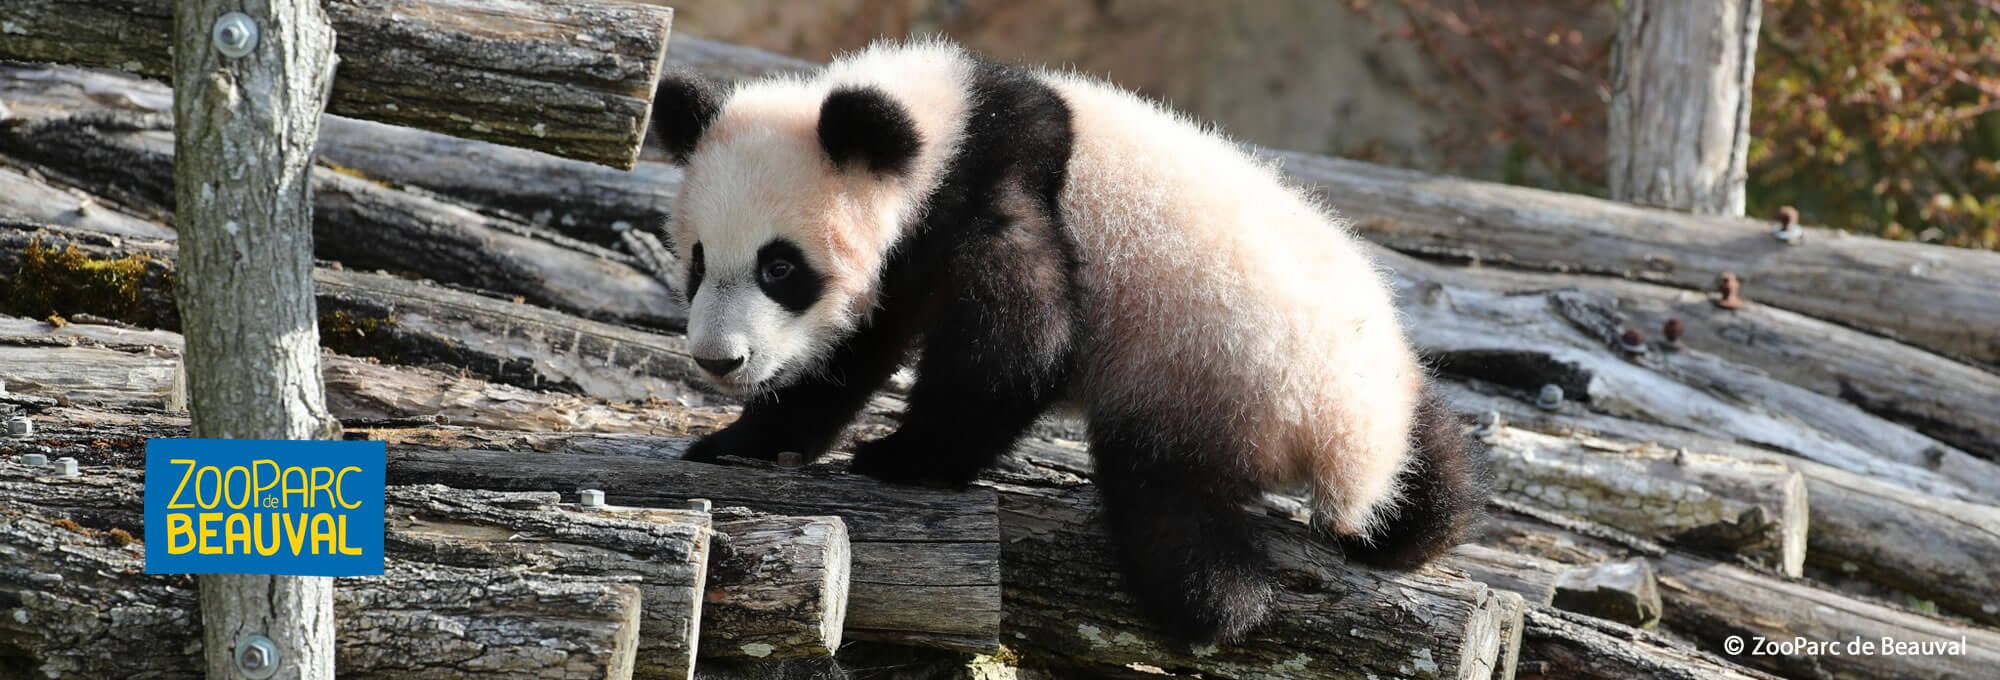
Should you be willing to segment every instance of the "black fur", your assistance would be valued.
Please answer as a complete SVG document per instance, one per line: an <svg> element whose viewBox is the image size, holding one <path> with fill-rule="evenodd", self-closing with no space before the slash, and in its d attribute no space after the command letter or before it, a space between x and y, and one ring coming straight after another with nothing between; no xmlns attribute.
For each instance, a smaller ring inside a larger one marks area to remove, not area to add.
<svg viewBox="0 0 2000 680"><path fill-rule="evenodd" d="M824 276L810 265L800 248L788 240L778 239L764 245L757 253L758 268L757 283L763 292L782 307L794 314L801 314L819 300L824 292ZM780 263L787 269L781 277L774 269Z"/></svg>
<svg viewBox="0 0 2000 680"><path fill-rule="evenodd" d="M1449 407L1427 385L1414 420L1412 463L1399 477L1405 492L1400 504L1387 516L1383 530L1366 539L1343 536L1336 538L1350 560L1383 568L1415 569L1465 541L1482 516L1492 483L1489 454L1485 447L1465 437Z"/></svg>
<svg viewBox="0 0 2000 680"><path fill-rule="evenodd" d="M690 302L693 300L705 276L705 257L702 244L696 242L691 247L691 254L687 269L687 280L683 289L685 299Z"/></svg>
<svg viewBox="0 0 2000 680"><path fill-rule="evenodd" d="M856 334L840 343L824 370L749 402L738 422L694 445L686 457L701 461L724 453L765 458L790 450L815 458L833 445L846 425L913 347L921 346L918 374L900 430L857 447L851 470L886 480L963 486L1007 451L1060 393L1071 374L1083 332L1075 246L1063 228L1058 203L1073 145L1069 108L1057 93L1023 70L985 63L977 68L967 132L924 217L889 255L877 307ZM1108 529L1128 588L1150 617L1183 641L1206 642L1239 639L1265 618L1274 592L1273 575L1244 508L1262 492L1237 462L1248 455L1228 432L1136 413L1092 415L1090 441ZM1373 544L1342 540L1354 558L1376 564L1411 567L1459 541L1484 501L1484 459L1466 451L1448 412L1427 395L1418 420L1418 462L1403 478L1411 496ZM821 139L871 139L846 151L881 172L877 158L914 158L916 150L855 133L854 120L895 120L902 111L864 101L880 92L842 104L839 125L821 124Z"/></svg>
<svg viewBox="0 0 2000 680"><path fill-rule="evenodd" d="M836 89L823 102L817 126L817 134L823 148L836 166L845 166L851 162L861 162L872 172L895 175L906 174L921 148L922 140L914 122L903 107L878 88L849 86Z"/></svg>
<svg viewBox="0 0 2000 680"><path fill-rule="evenodd" d="M722 94L707 81L699 76L683 73L668 73L663 76L653 104L652 125L655 138L677 164L685 165L708 127L719 114L724 100Z"/></svg>

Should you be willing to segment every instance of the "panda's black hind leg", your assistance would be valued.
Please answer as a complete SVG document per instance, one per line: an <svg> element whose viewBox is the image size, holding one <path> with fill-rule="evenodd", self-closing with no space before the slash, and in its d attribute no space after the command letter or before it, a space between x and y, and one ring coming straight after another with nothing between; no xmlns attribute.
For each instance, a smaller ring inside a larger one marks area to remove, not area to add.
<svg viewBox="0 0 2000 680"><path fill-rule="evenodd" d="M1418 568L1467 540L1483 513L1491 488L1490 456L1483 446L1465 437L1451 411L1428 386L1418 407L1414 425L1412 463L1400 476L1405 495L1374 534L1366 539L1344 535L1336 538L1348 559L1375 567L1402 569Z"/></svg>
<svg viewBox="0 0 2000 680"><path fill-rule="evenodd" d="M1223 643L1239 639L1265 619L1274 593L1267 560L1243 505L1261 496L1256 485L1231 472L1233 466L1210 464L1221 451L1174 451L1153 428L1120 426L1094 419L1090 437L1106 529L1116 551L1126 588L1153 622L1182 643Z"/></svg>

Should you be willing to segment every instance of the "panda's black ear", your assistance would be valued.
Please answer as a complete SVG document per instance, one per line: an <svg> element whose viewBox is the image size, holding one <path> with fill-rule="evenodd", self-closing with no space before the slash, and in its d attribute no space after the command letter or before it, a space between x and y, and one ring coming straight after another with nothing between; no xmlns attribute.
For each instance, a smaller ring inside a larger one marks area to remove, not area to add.
<svg viewBox="0 0 2000 680"><path fill-rule="evenodd" d="M901 176L909 171L917 156L921 142L915 123L907 111L880 89L867 86L843 86L830 93L822 105L817 130L821 145L836 166L846 166L850 163L862 163L872 172Z"/></svg>
<svg viewBox="0 0 2000 680"><path fill-rule="evenodd" d="M655 138L665 150L671 154L675 163L685 165L705 131L720 112L723 99L722 93L706 80L694 74L669 72L663 75L653 103L652 128Z"/></svg>

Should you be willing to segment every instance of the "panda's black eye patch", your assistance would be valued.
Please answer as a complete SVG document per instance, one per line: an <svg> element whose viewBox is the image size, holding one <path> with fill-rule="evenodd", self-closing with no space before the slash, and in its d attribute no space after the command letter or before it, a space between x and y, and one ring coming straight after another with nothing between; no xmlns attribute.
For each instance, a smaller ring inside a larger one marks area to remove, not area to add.
<svg viewBox="0 0 2000 680"><path fill-rule="evenodd" d="M824 288L824 277L810 266L801 250L793 243L783 238L765 244L758 252L758 285L763 292L782 307L795 314L802 313L820 299Z"/></svg>
<svg viewBox="0 0 2000 680"><path fill-rule="evenodd" d="M702 245L697 242L691 246L690 258L687 269L687 281L684 289L687 300L692 301L705 275L705 259Z"/></svg>

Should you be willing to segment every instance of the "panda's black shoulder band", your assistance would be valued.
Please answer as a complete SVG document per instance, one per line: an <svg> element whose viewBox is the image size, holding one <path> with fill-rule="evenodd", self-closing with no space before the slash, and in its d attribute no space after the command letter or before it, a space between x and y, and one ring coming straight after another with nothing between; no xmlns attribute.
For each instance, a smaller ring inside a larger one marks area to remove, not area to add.
<svg viewBox="0 0 2000 680"><path fill-rule="evenodd" d="M859 162L872 172L901 176L909 172L921 147L921 139L913 119L905 108L880 89L870 86L845 86L834 89L823 102L817 127L818 137L829 158L839 167Z"/></svg>

